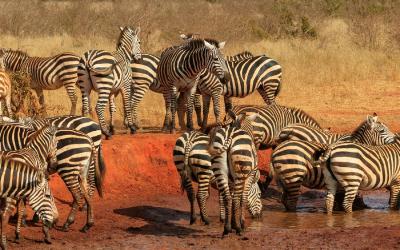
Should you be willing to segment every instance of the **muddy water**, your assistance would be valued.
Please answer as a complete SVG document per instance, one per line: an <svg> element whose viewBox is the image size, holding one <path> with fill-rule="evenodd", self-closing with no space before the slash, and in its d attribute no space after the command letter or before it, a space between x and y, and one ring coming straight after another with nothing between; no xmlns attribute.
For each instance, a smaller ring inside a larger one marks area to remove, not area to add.
<svg viewBox="0 0 400 250"><path fill-rule="evenodd" d="M317 197L301 197L299 201L297 212L285 212L283 207L276 199L270 199L264 200L264 208L262 221L251 221L248 226L248 230L261 231L272 228L275 229L307 229L330 228L336 227L345 228L363 227L384 226L400 225L400 211L392 211L388 209L388 204L389 194L385 192L372 193L364 194L365 203L371 208L361 211L355 211L351 214L346 214L343 212L337 212L330 216L324 213L324 202L323 193L317 193Z"/></svg>

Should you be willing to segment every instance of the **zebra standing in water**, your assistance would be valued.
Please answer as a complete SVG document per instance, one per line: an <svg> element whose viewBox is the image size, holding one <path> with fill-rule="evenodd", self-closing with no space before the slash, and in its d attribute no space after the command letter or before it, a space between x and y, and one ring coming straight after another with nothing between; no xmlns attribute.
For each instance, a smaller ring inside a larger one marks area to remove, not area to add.
<svg viewBox="0 0 400 250"><path fill-rule="evenodd" d="M202 221L207 225L210 224L206 210L206 201L209 195L209 189L210 183L216 186L216 179L213 173L211 165L211 156L208 151L209 143L209 136L197 131L192 131L190 132L186 132L177 139L173 152L174 162L181 179L181 185L182 189L186 190L191 207L191 213L190 224L194 223L196 219L194 205L196 195L194 193L192 181L198 182L198 186L197 199L200 211ZM257 182L259 178L259 171L257 171L258 174L253 181L248 196L247 207L250 213L254 217L259 217L262 211L261 192L258 186ZM225 211L222 194L220 194L220 220L225 222Z"/></svg>
<svg viewBox="0 0 400 250"><path fill-rule="evenodd" d="M7 109L8 115L10 118L12 116L11 105L11 80L9 76L6 72L5 70L4 59L2 56L3 51L0 51L0 115L3 115L3 111L2 102L4 100Z"/></svg>
<svg viewBox="0 0 400 250"><path fill-rule="evenodd" d="M29 141L24 149L13 151L4 151L0 152L0 172L2 177L0 181L1 205L1 215L2 219L1 224L1 245L2 249L6 249L6 236L5 234L10 214L14 209L16 200L28 198L30 205L39 216L43 223L43 232L45 235L45 242L50 244L50 236L48 230L52 227L53 223L58 217L58 212L48 184L46 171L48 161L53 162L55 157L56 145L55 135L56 131L55 127L48 126L30 135ZM19 240L19 228L16 229L16 239Z"/></svg>
<svg viewBox="0 0 400 250"><path fill-rule="evenodd" d="M26 53L21 51L8 49L1 49L3 53L3 57L5 68L10 71L15 72L21 71L27 73L31 79L31 88L37 93L42 110L42 114L46 115L46 110L43 92L43 90L54 90L64 86L70 99L72 105L71 107L70 114L76 114L76 109L77 97L75 92L75 88L78 78L77 70L78 68L80 57L71 53L64 53L49 57L31 57Z"/></svg>
<svg viewBox="0 0 400 250"><path fill-rule="evenodd" d="M212 166L213 172L216 178L217 186L223 197L226 217L224 228L224 235L228 234L233 226L237 234L241 233L244 227L244 222L243 207L246 206L247 198L251 184L254 183L258 170L258 160L257 153L252 132L252 123L256 118L258 114L252 114L248 116L244 113L237 116L231 112L227 112L230 116L231 120L213 127L210 132L210 141L208 150L212 158ZM233 178L233 188L232 197L229 189L228 180L230 176Z"/></svg>
<svg viewBox="0 0 400 250"><path fill-rule="evenodd" d="M359 125L357 129L350 134L334 134L320 130L320 129L300 124L292 125L283 129L279 136L282 141L274 150L271 157L271 169L278 183L282 186L283 190L282 200L287 210L295 210L297 201L300 194L300 188L302 185L307 187L320 189L325 187L324 176L322 172L321 166L313 166L314 157L319 151L327 149L328 145L340 141L351 141L373 145L380 145L388 143L393 139L393 135L385 124L378 121L378 117L376 116L368 116L366 120ZM361 196L360 203L363 204Z"/></svg>
<svg viewBox="0 0 400 250"><path fill-rule="evenodd" d="M326 198L326 205L327 213L331 215L333 208L333 203L336 191L340 187L344 188L345 195L343 205L345 212L352 213L352 205L358 190L373 190L385 187L390 188L390 209L399 209L400 177L400 138L392 133L391 135L392 143L385 145L372 146L354 142L340 142L330 145L326 150L322 150L323 154L314 164L319 164L327 162L323 168L324 180L328 190Z"/></svg>
<svg viewBox="0 0 400 250"><path fill-rule="evenodd" d="M214 73L225 82L228 76L227 72L226 63L220 50L224 47L225 42L220 43L214 40L193 39L182 45L169 48L164 51L161 55L160 62L157 71L158 79L164 90L164 94L167 98L166 103L166 117L163 130L167 129L169 121L171 117L170 132L175 133L176 92L184 92L184 97L187 104L187 127L189 130L193 129L192 115L193 107L193 99L197 86L199 74L202 70L207 68L209 71Z"/></svg>
<svg viewBox="0 0 400 250"><path fill-rule="evenodd" d="M121 31L117 46L117 50L113 52L98 50L91 50L85 53L80 62L78 72L79 79L78 84L82 93L82 114L86 116L89 115L90 107L90 93L92 89L99 93L96 107L96 111L103 134L109 139L114 132L112 104L110 107L110 126L108 130L105 120L104 113L107 104L112 95L116 95L121 92L123 97L123 102L125 114L128 119L128 126L133 134L136 130L133 124L131 112L131 77L132 72L130 66L131 61L141 59L140 42L138 35L140 31L140 28L134 30L130 27L120 27Z"/></svg>

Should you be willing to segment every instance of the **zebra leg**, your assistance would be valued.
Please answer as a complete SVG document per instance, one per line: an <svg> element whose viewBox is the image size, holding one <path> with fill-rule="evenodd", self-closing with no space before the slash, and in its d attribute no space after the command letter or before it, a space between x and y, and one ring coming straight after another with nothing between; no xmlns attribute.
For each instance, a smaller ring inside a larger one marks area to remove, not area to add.
<svg viewBox="0 0 400 250"><path fill-rule="evenodd" d="M297 181L293 183L283 184L283 197L282 202L284 205L287 211L296 211L296 209L298 198L300 195L300 188L302 184L302 179L301 181Z"/></svg>
<svg viewBox="0 0 400 250"><path fill-rule="evenodd" d="M108 88L106 87L104 88L100 88L97 102L96 107L96 111L100 125L102 132L106 137L106 139L111 139L111 135L112 136L107 127L105 120L104 112L111 93L109 92L112 91Z"/></svg>
<svg viewBox="0 0 400 250"><path fill-rule="evenodd" d="M75 115L76 112L77 98L75 91L75 82L69 82L71 83L67 83L63 86L65 86L66 90L71 102L71 106L70 115Z"/></svg>
<svg viewBox="0 0 400 250"><path fill-rule="evenodd" d="M133 124L133 120L131 110L131 83L129 82L130 83L126 85L121 88L123 100L124 112L128 120L128 125L131 134L135 134L136 132L136 128Z"/></svg>
<svg viewBox="0 0 400 250"><path fill-rule="evenodd" d="M193 116L194 100L196 88L192 88L190 91L186 91L185 94L185 98L187 101L187 110L186 114L187 124L187 130L191 131L194 128L193 123Z"/></svg>
<svg viewBox="0 0 400 250"><path fill-rule="evenodd" d="M203 120L202 119L201 114L202 112L201 107L202 109L201 104L201 99L200 101L201 95L197 93L196 93L194 97L194 108L196 113L197 121L198 126L201 127L202 125Z"/></svg>
<svg viewBox="0 0 400 250"><path fill-rule="evenodd" d="M82 178L80 182L81 191L84 198L86 202L87 206L87 221L85 225L80 231L83 232L87 232L94 224L93 212L92 208L91 201L90 197L88 195L88 191L86 187L87 186L84 178Z"/></svg>
<svg viewBox="0 0 400 250"><path fill-rule="evenodd" d="M203 119L201 127L203 131L205 131L207 126L209 110L211 98L209 95L204 95L203 98Z"/></svg>
<svg viewBox="0 0 400 250"><path fill-rule="evenodd" d="M223 223L226 219L225 211L224 202L224 198L220 191L219 193L219 200L220 216L220 222Z"/></svg>
<svg viewBox="0 0 400 250"><path fill-rule="evenodd" d="M237 177L234 181L233 201L232 202L232 226L235 230L238 235L240 235L242 231L241 222L241 203L242 197L244 190L244 181L241 177Z"/></svg>
<svg viewBox="0 0 400 250"><path fill-rule="evenodd" d="M20 234L22 222L24 217L25 209L25 202L23 199L19 199L17 203L17 222L15 230L15 241L18 242L19 242L20 238Z"/></svg>
<svg viewBox="0 0 400 250"><path fill-rule="evenodd" d="M213 101L213 105L215 118L216 122L220 122L220 94L218 93L213 93L212 97ZM207 126L207 122L206 120L206 124Z"/></svg>
<svg viewBox="0 0 400 250"><path fill-rule="evenodd" d="M186 176L182 178L182 176L181 175L182 184L181 184L182 186L185 190L187 194L188 199L190 203L190 225L194 224L196 220L195 207L195 199L196 199L193 187L192 182L189 176Z"/></svg>
<svg viewBox="0 0 400 250"><path fill-rule="evenodd" d="M111 94L109 98L109 104L110 120L110 124L109 129L110 127L110 132L113 136L115 134L114 123L114 114L116 111L115 97L114 94Z"/></svg>
<svg viewBox="0 0 400 250"><path fill-rule="evenodd" d="M232 98L224 96L225 112L226 114L230 109L231 111L233 107Z"/></svg>
<svg viewBox="0 0 400 250"><path fill-rule="evenodd" d="M69 228L69 226L75 222L75 216L76 212L78 209L78 204L76 200L76 198L75 197L69 214L66 221L63 226L62 231L67 232Z"/></svg>
<svg viewBox="0 0 400 250"><path fill-rule="evenodd" d="M199 179L198 189L197 198L202 220L205 224L205 225L209 225L209 220L206 209L206 201L208 198L209 194L209 190L211 175L210 173L199 173L198 177Z"/></svg>
<svg viewBox="0 0 400 250"><path fill-rule="evenodd" d="M4 115L3 110L3 102L4 101L0 100L0 115L3 116Z"/></svg>
<svg viewBox="0 0 400 250"><path fill-rule="evenodd" d="M177 105L178 103L177 112L178 116L179 124L181 130L185 130L186 129L186 125L184 119L185 119L186 107L187 100L185 99L185 95L182 94L181 93L177 99Z"/></svg>
<svg viewBox="0 0 400 250"><path fill-rule="evenodd" d="M42 117L47 117L47 113L46 108L44 97L43 89L42 89L36 88L38 89L34 89L38 97L41 110L40 113Z"/></svg>
<svg viewBox="0 0 400 250"><path fill-rule="evenodd" d="M170 97L168 96L170 95L168 91L164 91L163 94L163 96L165 104L165 111L166 111L163 125L162 130L163 132L167 132L170 128L168 127L170 126L171 104L169 100Z"/></svg>
<svg viewBox="0 0 400 250"><path fill-rule="evenodd" d="M8 114L9 117L12 118L13 118L12 110L11 105L11 94L7 95L9 96L6 96L5 102ZM4 113L1 110L2 114Z"/></svg>
<svg viewBox="0 0 400 250"><path fill-rule="evenodd" d="M132 116L133 118L133 124L138 130L140 127L137 119L138 113L138 107L144 96L149 89L149 85L147 84L143 84L139 85L133 82L131 92L132 90L131 97Z"/></svg>
<svg viewBox="0 0 400 250"><path fill-rule="evenodd" d="M324 181L327 189L326 200L326 211L328 215L332 214L333 210L334 203L335 197L336 192L338 187L338 183L337 182L326 167L323 168Z"/></svg>
<svg viewBox="0 0 400 250"><path fill-rule="evenodd" d="M13 210L13 204L11 204L11 202L6 199L8 198L2 198L0 204L1 202L1 243L0 245L2 249L7 249L7 245L6 232L11 211Z"/></svg>
<svg viewBox="0 0 400 250"><path fill-rule="evenodd" d="M398 210L399 208L399 201L400 187L400 183L396 182L390 186L390 209L394 210Z"/></svg>
<svg viewBox="0 0 400 250"><path fill-rule="evenodd" d="M170 104L171 123L170 126L170 133L173 134L175 133L175 123L176 105L176 99L177 91L176 87L172 87L170 90L169 96L169 100L168 101Z"/></svg>
<svg viewBox="0 0 400 250"><path fill-rule="evenodd" d="M359 183L354 183L356 184L352 184L352 186L344 186L345 194L344 200L343 202L343 206L346 213L352 213L352 208L354 200L358 191Z"/></svg>

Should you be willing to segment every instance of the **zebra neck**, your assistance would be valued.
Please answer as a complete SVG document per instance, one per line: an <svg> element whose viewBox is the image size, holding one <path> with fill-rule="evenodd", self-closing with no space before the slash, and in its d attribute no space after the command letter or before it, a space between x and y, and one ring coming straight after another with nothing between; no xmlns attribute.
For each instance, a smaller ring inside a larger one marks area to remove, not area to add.
<svg viewBox="0 0 400 250"><path fill-rule="evenodd" d="M24 65L28 59L28 57L24 57L20 56L21 57L15 57L14 59L10 58L6 59L4 62L5 65L7 69L14 72L19 71L21 71Z"/></svg>
<svg viewBox="0 0 400 250"><path fill-rule="evenodd" d="M184 69L189 69L187 72L191 75L186 75L190 78L193 78L197 76L204 69L206 69L208 64L212 63L212 58L208 49L202 47L188 52L184 61L183 65L182 65Z"/></svg>
<svg viewBox="0 0 400 250"><path fill-rule="evenodd" d="M117 49L113 54L113 55L117 60L118 65L119 63L128 61L128 63L131 59L131 55L121 46L117 48Z"/></svg>

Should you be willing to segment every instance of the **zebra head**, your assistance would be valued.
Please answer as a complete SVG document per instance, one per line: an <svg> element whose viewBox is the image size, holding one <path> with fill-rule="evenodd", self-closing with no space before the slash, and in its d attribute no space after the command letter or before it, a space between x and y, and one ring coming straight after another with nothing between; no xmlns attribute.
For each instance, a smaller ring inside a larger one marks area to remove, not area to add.
<svg viewBox="0 0 400 250"><path fill-rule="evenodd" d="M249 212L253 218L260 218L262 213L262 212L261 191L259 187L258 182L260 174L259 170L256 170L255 178L253 180L250 187L247 202L247 208Z"/></svg>
<svg viewBox="0 0 400 250"><path fill-rule="evenodd" d="M378 121L378 117L375 112L372 116L368 114L367 118L352 134L353 139L358 142L367 144L372 145L380 145L392 143L395 141L396 135L392 132L390 130L383 122Z"/></svg>
<svg viewBox="0 0 400 250"><path fill-rule="evenodd" d="M0 48L0 60L2 65L1 68L12 71L20 71L23 64L28 57L27 53L17 50L6 49L2 48L1 50Z"/></svg>
<svg viewBox="0 0 400 250"><path fill-rule="evenodd" d="M205 39L204 42L205 46L210 50L211 57L210 60L207 65L207 69L211 72L215 74L223 83L227 82L230 80L230 76L225 58L221 50L225 47L225 42L218 42L214 40L210 39Z"/></svg>
<svg viewBox="0 0 400 250"><path fill-rule="evenodd" d="M247 128L253 125L250 124L257 118L258 114L249 114L251 115L244 114L240 114L237 116L232 112L228 112L228 115L230 115L230 119L222 123L218 124L213 128L211 129L209 134L210 138L209 148L208 151L212 156L219 155L226 151L230 146L232 142L234 133L239 130L243 130L247 132L252 137L252 132Z"/></svg>
<svg viewBox="0 0 400 250"><path fill-rule="evenodd" d="M29 201L32 208L39 216L43 223L43 226L45 226L50 229L58 219L59 215L58 210L55 204L55 201L48 183L46 173L42 170L38 170L37 180L38 184L33 192L29 196Z"/></svg>
<svg viewBox="0 0 400 250"><path fill-rule="evenodd" d="M125 26L127 27L120 27L121 32L120 35L117 46L117 50L122 51L127 58L131 61L135 59L135 60L139 60L141 59L141 55L140 40L138 35L140 31L140 28L136 28L134 31L131 27Z"/></svg>

